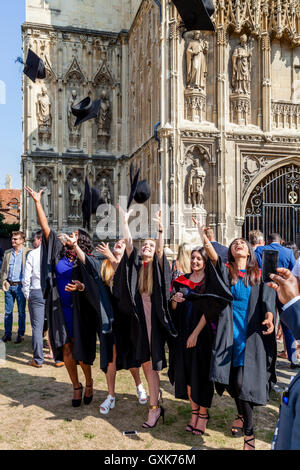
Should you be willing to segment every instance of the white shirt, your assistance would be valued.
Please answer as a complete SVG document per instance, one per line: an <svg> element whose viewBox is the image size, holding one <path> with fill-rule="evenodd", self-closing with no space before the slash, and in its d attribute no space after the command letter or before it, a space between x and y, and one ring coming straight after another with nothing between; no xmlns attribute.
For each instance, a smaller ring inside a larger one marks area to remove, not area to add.
<svg viewBox="0 0 300 470"><path fill-rule="evenodd" d="M41 247L37 247L39 248L33 250L29 253L27 257L25 266L22 290L25 297L27 299L29 298L30 290L35 289L41 289L40 276L40 263Z"/></svg>
<svg viewBox="0 0 300 470"><path fill-rule="evenodd" d="M293 271L292 269L292 274L299 279L300 279L300 258L298 258L295 265L294 266Z"/></svg>

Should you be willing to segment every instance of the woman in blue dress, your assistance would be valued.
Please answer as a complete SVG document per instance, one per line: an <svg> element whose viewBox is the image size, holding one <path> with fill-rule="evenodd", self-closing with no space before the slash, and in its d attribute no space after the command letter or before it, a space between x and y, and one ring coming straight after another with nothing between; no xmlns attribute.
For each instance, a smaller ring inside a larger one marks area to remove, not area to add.
<svg viewBox="0 0 300 470"><path fill-rule="evenodd" d="M218 323L212 352L210 378L214 381L217 392L221 395L226 389L235 400L238 413L232 427L233 438L245 435L244 450L255 450L255 443L253 425L253 406L258 405L266 405L271 384L276 382L275 368L276 352L276 341L274 327L275 297L273 290L261 281L261 274L257 264L255 256L249 242L241 238L234 239L228 250L228 264L225 266L205 234L205 228L198 223L198 228L205 250L217 273L230 288L233 296L232 306L228 306L214 319L210 311L207 318L213 319Z"/></svg>
<svg viewBox="0 0 300 470"><path fill-rule="evenodd" d="M76 407L81 406L83 391L83 385L79 382L77 364L79 363L84 374L86 383L83 401L87 405L93 400L93 383L91 369L96 353L96 333L101 327L101 319L99 293L95 280L88 273L76 254L76 246L78 245L87 257L93 249L92 241L88 233L80 229L73 232L69 237L65 235L58 237L56 233L50 229L47 218L42 207L41 200L42 190L38 193L28 187L24 189L30 194L34 201L39 222L43 231L43 241L41 255L41 286L46 303L46 312L49 328L49 336L55 360L63 360L73 385L74 393L71 406Z"/></svg>

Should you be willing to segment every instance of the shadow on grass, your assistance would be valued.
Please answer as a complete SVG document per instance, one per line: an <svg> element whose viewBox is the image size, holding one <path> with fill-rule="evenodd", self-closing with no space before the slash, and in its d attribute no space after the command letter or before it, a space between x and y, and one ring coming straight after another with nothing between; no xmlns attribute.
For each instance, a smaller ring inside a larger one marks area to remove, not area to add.
<svg viewBox="0 0 300 470"><path fill-rule="evenodd" d="M211 418L204 436L195 436L184 430L191 417L190 403L165 396L168 394L173 395L173 386L169 383L166 371L161 372L161 386L164 397L163 405L166 411L165 422L162 426L162 417L155 428L148 430L142 429L142 424L147 418L148 407L139 405L135 394L126 393L127 389L123 386L124 393L116 393L116 407L106 416L99 414L99 404L103 402L107 395L107 391L104 385L104 376L99 371L97 361L93 369L93 375L103 378L101 388L95 380L94 400L89 406L83 405L78 408L72 408L71 401L73 393L72 386L68 381L67 372L64 368L64 377L54 368L49 368L49 376L39 375L41 370L28 367L28 372L21 370L19 366L26 366L26 362L31 356L31 336L26 336L24 342L19 345L8 343L7 348L7 366L2 366L0 370L0 393L9 399L8 407L14 408L21 405L25 408L35 406L52 414L44 420L72 422L81 421L88 417L93 417L99 420L99 424L104 423L108 424L121 434L125 430L137 430L140 435L133 437L123 436L125 440L139 441L144 433L150 434L153 438L172 443L202 449L215 449L232 450L237 440L232 438L233 444L230 448L231 436L231 426L236 414L234 401L226 394L221 398L215 395L212 407L210 411ZM255 407L255 418L256 434L259 439L269 445L271 442L277 417L276 410L265 407ZM207 446L206 438L214 438L214 447ZM273 399L272 404L277 406L277 401ZM144 448L151 447L151 441ZM122 379L117 377L117 385ZM56 378L53 373L60 376L60 379ZM240 444L242 449L242 438Z"/></svg>

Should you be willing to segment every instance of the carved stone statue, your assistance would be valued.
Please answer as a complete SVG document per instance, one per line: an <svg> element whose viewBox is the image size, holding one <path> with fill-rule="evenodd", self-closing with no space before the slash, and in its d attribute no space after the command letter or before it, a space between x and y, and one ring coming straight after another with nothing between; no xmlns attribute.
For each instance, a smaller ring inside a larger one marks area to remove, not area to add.
<svg viewBox="0 0 300 470"><path fill-rule="evenodd" d="M70 207L70 217L72 218L76 218L80 217L81 211L80 209L81 199L82 194L79 185L77 178L73 178L69 189Z"/></svg>
<svg viewBox="0 0 300 470"><path fill-rule="evenodd" d="M76 90L72 90L70 99L69 99L67 107L67 114L69 133L70 144L71 148L78 148L81 136L81 125L74 127L76 119L76 118L77 117L72 114L72 106L74 106L78 101L77 95L77 91Z"/></svg>
<svg viewBox="0 0 300 470"><path fill-rule="evenodd" d="M197 89L205 93L206 86L207 64L207 59L206 57L208 49L208 42L202 39L200 32L196 31L194 34L193 38L189 41L186 52L187 70L187 86L193 89Z"/></svg>
<svg viewBox="0 0 300 470"><path fill-rule="evenodd" d="M47 147L51 139L52 118L51 111L51 103L45 87L42 86L41 93L38 97L37 104L37 114L38 130L41 143L42 147Z"/></svg>
<svg viewBox="0 0 300 470"><path fill-rule="evenodd" d="M199 159L194 159L192 165L188 179L188 204L192 204L193 207L204 204L204 187L205 183L206 173L203 168Z"/></svg>
<svg viewBox="0 0 300 470"><path fill-rule="evenodd" d="M252 48L247 44L248 36L244 34L240 38L240 46L236 47L233 53L232 58L232 68L233 70L232 79L233 93L245 94L250 95L251 68Z"/></svg>
<svg viewBox="0 0 300 470"><path fill-rule="evenodd" d="M48 181L46 176L42 177L39 190L43 190L42 196L41 200L44 211L47 217L49 217L51 212L51 191L48 186Z"/></svg>
<svg viewBox="0 0 300 470"><path fill-rule="evenodd" d="M108 144L110 137L110 132L112 116L110 102L106 90L102 90L101 95L101 103L98 120L97 125L97 135L99 143L101 148L107 149Z"/></svg>
<svg viewBox="0 0 300 470"><path fill-rule="evenodd" d="M111 194L109 186L107 181L106 178L102 178L101 182L100 183L100 194L101 202L107 204L111 204Z"/></svg>

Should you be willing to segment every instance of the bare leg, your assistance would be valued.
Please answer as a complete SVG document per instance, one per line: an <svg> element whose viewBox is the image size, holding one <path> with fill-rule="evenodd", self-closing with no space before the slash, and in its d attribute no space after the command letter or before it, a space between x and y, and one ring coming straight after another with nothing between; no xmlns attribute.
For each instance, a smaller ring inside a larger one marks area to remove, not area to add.
<svg viewBox="0 0 300 470"><path fill-rule="evenodd" d="M160 381L158 372L153 370L152 365L152 360L142 364L143 370L148 384L150 399L150 406L154 406L158 405L159 397L159 385ZM154 425L161 412L160 408L155 409L149 409L148 417L147 422L150 426Z"/></svg>
<svg viewBox="0 0 300 470"><path fill-rule="evenodd" d="M91 366L83 363L84 362L80 362L80 365L82 369L85 376L86 384L85 396L88 397L92 396L93 394L93 382L92 377Z"/></svg>
<svg viewBox="0 0 300 470"><path fill-rule="evenodd" d="M140 375L139 368L131 368L130 371L135 382L135 384L137 387L141 384L141 380Z"/></svg>
<svg viewBox="0 0 300 470"><path fill-rule="evenodd" d="M191 387L189 386L187 386L187 391L189 400L191 405L192 413L192 417L189 423L189 427L194 428L197 426L198 416L199 409L199 405L192 400L191 395Z"/></svg>
<svg viewBox="0 0 300 470"><path fill-rule="evenodd" d="M72 342L68 343L63 346L63 358L71 381L73 385L73 388L79 389L80 388L80 384L78 380L77 364L73 357L73 346ZM82 391L80 390L74 390L74 399L80 399Z"/></svg>
<svg viewBox="0 0 300 470"><path fill-rule="evenodd" d="M112 362L108 364L108 366L106 376L107 386L108 390L108 394L112 396L113 397L115 397L115 390L116 370L116 348L114 344L113 346L113 358Z"/></svg>

